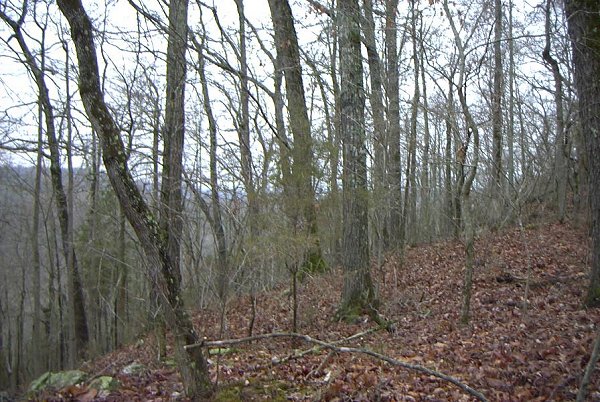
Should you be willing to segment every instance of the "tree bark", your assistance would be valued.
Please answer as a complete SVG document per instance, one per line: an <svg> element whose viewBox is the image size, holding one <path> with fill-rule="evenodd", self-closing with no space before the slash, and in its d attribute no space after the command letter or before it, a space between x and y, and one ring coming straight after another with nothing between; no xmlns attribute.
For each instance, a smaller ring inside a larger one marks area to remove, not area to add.
<svg viewBox="0 0 600 402"><path fill-rule="evenodd" d="M364 20L363 29L370 73L371 92L369 97L373 116L373 146L374 150L373 165L373 210L375 233L377 242L376 247L378 256L383 247L383 243L386 236L386 216L385 200L387 196L387 190L385 173L386 169L386 132L385 109L383 103L382 63L377 50L375 34L375 24L373 14L373 0L363 0L364 8Z"/></svg>
<svg viewBox="0 0 600 402"><path fill-rule="evenodd" d="M567 184L568 172L567 158L568 140L565 124L565 120L563 104L563 89L562 82L563 80L558 63L551 54L550 9L552 5L552 0L547 0L545 8L545 45L542 55L549 68L553 75L554 83L554 98L556 110L556 133L555 168L556 192L558 212L558 218L560 222L564 222L566 211Z"/></svg>
<svg viewBox="0 0 600 402"><path fill-rule="evenodd" d="M572 42L575 85L579 99L579 116L585 141L588 156L589 170L588 178L589 184L589 202L591 214L591 267L590 278L585 302L587 306L600 306L600 157L600 98L600 3L595 0L566 0L565 5L565 11L567 16L569 36Z"/></svg>
<svg viewBox="0 0 600 402"><path fill-rule="evenodd" d="M32 231L31 233L32 239L31 248L32 246L33 284L34 312L33 316L32 341L33 347L32 352L35 357L34 374L43 370L47 347L42 331L41 304L41 261L39 239L40 226L42 173L43 171L43 137L44 115L44 109L40 96L38 99L38 128L37 151L33 201ZM41 48L40 55L41 59L40 64L40 68L43 72L45 68L45 36L46 31L43 28L40 43Z"/></svg>
<svg viewBox="0 0 600 402"><path fill-rule="evenodd" d="M306 233L310 242L305 258L302 264L302 269L311 272L319 272L325 269L325 262L322 256L318 235L315 195L312 183L313 174L312 141L310 124L306 104L298 42L291 9L287 0L268 0L274 29L275 43L278 55L284 75L291 131L293 136L291 175L294 205L290 212L295 233Z"/></svg>
<svg viewBox="0 0 600 402"><path fill-rule="evenodd" d="M344 283L340 307L337 314L337 319L350 319L366 311L372 315L377 307L377 299L370 271L368 240L368 194L364 119L365 97L363 85L363 73L360 36L360 14L357 0L339 0L338 5L338 15L340 50L340 82L344 83L341 89L341 130L343 137L343 253Z"/></svg>
<svg viewBox="0 0 600 402"><path fill-rule="evenodd" d="M128 166L124 145L118 128L105 102L100 86L99 74L91 21L79 0L59 0L58 4L61 11L68 21L77 52L79 68L79 84L80 94L87 114L94 129L100 138L103 151L103 159L107 174L124 213L136 234L144 251L151 276L156 280L162 303L165 310L165 319L174 333L176 357L187 395L194 399L207 398L213 393L206 360L201 352L186 352L184 348L186 344L196 343L200 340L184 307L180 292L178 274L174 271L177 266L177 256L170 255L174 244L169 242L169 235L159 225L136 185Z"/></svg>
<svg viewBox="0 0 600 402"><path fill-rule="evenodd" d="M401 205L402 193L401 189L402 175L400 145L400 109L399 86L398 58L397 39L397 25L396 20L398 5L398 0L387 0L385 13L386 17L385 27L386 31L385 40L387 56L387 64L386 68L387 82L386 90L388 105L388 128L387 139L389 142L389 169L388 174L389 178L390 200L390 242L397 247L403 236L402 231L402 203Z"/></svg>
<svg viewBox="0 0 600 402"><path fill-rule="evenodd" d="M502 190L503 184L502 156L503 152L502 142L503 136L503 115L502 111L503 79L502 48L501 44L502 34L502 22L503 16L501 0L495 0L494 3L494 59L493 90L491 102L492 124L492 172L491 195L492 206L491 210L492 226L495 227L499 225L502 214L503 203L501 202L503 194Z"/></svg>

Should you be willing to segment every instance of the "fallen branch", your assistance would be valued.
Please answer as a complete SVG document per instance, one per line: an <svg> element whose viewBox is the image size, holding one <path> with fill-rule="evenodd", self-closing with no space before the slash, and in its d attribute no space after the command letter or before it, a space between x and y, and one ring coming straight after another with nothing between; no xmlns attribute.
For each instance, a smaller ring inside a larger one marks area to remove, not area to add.
<svg viewBox="0 0 600 402"><path fill-rule="evenodd" d="M419 372L432 376L453 384L459 388L483 402L488 402L483 394L453 377L422 366L401 361L378 353L370 350L361 348L345 347L336 346L332 343L325 342L303 334L293 333L271 333L236 339L212 341L206 341L196 344L187 345L183 347L188 350L200 347L219 347L232 346L255 341L260 340L276 338L292 338L304 340L305 342L315 344L338 353L351 353L367 355L386 362L392 365Z"/></svg>
<svg viewBox="0 0 600 402"><path fill-rule="evenodd" d="M367 335L378 331L385 328L381 326L374 327L359 333L357 333L348 337L331 342L328 343L333 346L334 346L351 341L358 338L361 338ZM279 364L284 363L292 359L297 359L302 357L308 354L314 353L319 351L319 346L313 346L312 348L299 352L294 353L282 359L277 362Z"/></svg>

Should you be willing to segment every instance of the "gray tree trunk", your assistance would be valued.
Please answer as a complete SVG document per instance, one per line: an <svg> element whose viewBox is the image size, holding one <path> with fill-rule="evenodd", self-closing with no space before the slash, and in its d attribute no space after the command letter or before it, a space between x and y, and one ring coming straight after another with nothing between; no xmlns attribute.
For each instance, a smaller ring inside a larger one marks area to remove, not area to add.
<svg viewBox="0 0 600 402"><path fill-rule="evenodd" d="M384 240L387 236L386 231L386 211L385 203L387 196L386 173L386 132L385 109L383 103L382 64L377 50L375 34L375 26L372 0L363 0L364 8L364 20L363 29L370 73L371 92L369 97L373 116L373 126L374 131L373 140L374 155L373 160L373 174L372 178L373 186L373 212L376 241L376 249L380 260Z"/></svg>
<svg viewBox="0 0 600 402"><path fill-rule="evenodd" d="M79 69L79 84L80 94L87 114L93 127L101 139L104 163L109 179L127 218L135 232L146 257L151 276L156 280L167 322L174 334L175 342L175 354L187 396L193 399L207 398L213 393L207 364L200 347L185 351L184 345L198 343L200 339L195 330L191 320L184 307L180 293L179 276L175 270L178 266L178 256L170 255L174 248L167 232L161 228L139 191L128 167L125 149L119 130L105 102L101 91L96 53L91 22L79 0L58 0L58 6L70 25L71 35L77 50Z"/></svg>
<svg viewBox="0 0 600 402"><path fill-rule="evenodd" d="M240 103L241 111L238 132L238 136L240 143L241 165L241 169L248 200L248 213L249 231L252 236L256 235L257 229L257 222L259 211L258 201L256 192L252 161L252 153L250 141L250 130L248 72L247 57L246 34L246 20L243 0L235 0L236 7L238 12L239 36L239 58L240 80Z"/></svg>
<svg viewBox="0 0 600 402"><path fill-rule="evenodd" d="M492 124L492 166L491 199L492 203L491 214L492 226L497 227L500 223L503 206L502 198L503 178L502 156L503 152L502 142L503 136L503 114L502 110L503 80L502 48L501 44L502 34L502 22L503 16L501 0L495 0L494 3L494 59L493 90L491 102Z"/></svg>
<svg viewBox="0 0 600 402"><path fill-rule="evenodd" d="M389 178L390 200L390 246L393 248L398 247L402 239L402 193L401 189L402 175L400 145L400 110L399 83L397 37L397 24L396 20L398 4L398 0L386 0L385 42L387 55L387 63L386 67L387 83L386 88L388 107L388 128L387 139L389 142L389 169L388 174Z"/></svg>
<svg viewBox="0 0 600 402"><path fill-rule="evenodd" d="M556 135L555 168L556 192L558 211L558 218L560 222L564 221L566 213L567 182L568 176L567 151L568 147L568 138L565 123L563 100L563 94L562 77L558 63L551 54L550 10L552 6L552 0L547 0L545 8L545 46L542 55L549 68L553 75L554 81L554 96L556 111Z"/></svg>
<svg viewBox="0 0 600 402"><path fill-rule="evenodd" d="M377 306L377 299L370 272L368 232L368 194L364 119L365 97L363 85L363 73L360 36L360 12L357 0L339 0L338 5L338 17L340 49L340 82L345 83L341 88L341 130L343 137L343 253L344 283L340 307L337 314L338 319L348 319L364 312L374 313Z"/></svg>
<svg viewBox="0 0 600 402"><path fill-rule="evenodd" d="M310 124L306 105L298 41L291 10L287 0L269 0L269 4L274 30L275 43L279 60L284 74L290 123L293 138L291 176L294 206L289 212L291 216L295 233L307 233L310 243L305 259L302 263L302 268L310 272L323 270L325 266L318 237L317 218L315 206L315 196L312 183L313 173L312 140Z"/></svg>
<svg viewBox="0 0 600 402"><path fill-rule="evenodd" d="M600 157L600 93L600 3L594 0L567 0L565 6L569 35L572 41L575 85L579 99L579 117L587 149L589 168L589 202L591 214L591 267L590 278L585 302L586 306L600 306Z"/></svg>

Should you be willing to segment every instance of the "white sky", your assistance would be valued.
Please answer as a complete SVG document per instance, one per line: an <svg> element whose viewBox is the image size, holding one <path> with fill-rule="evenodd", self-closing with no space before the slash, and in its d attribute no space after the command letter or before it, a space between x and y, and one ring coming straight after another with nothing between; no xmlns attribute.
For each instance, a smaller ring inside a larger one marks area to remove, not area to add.
<svg viewBox="0 0 600 402"><path fill-rule="evenodd" d="M0 91L0 112L5 114L0 116L0 141L5 142L4 131L9 131L12 138L29 134L30 138L35 138L37 112L35 103L36 91L24 68L4 44L0 44L0 86L5 89ZM136 23L136 13L126 0L111 0L107 9L107 30L109 34L109 42L104 48L110 62L106 72L108 78L114 78L119 73L133 71L132 54L128 50L132 50L132 45L118 40L122 35L118 34L119 30L135 31ZM308 10L306 0L292 1L297 30L301 44L306 50L310 45L312 50L321 51L313 45L319 30L318 23L320 18ZM269 7L266 0L245 0L245 15L258 30L265 40L270 43L271 28ZM48 79L53 99L61 99L64 95L61 72L64 64L64 56L56 34L49 35L47 42L51 47L50 56L55 64L58 75L49 75ZM249 40L251 70L264 79L267 86L271 87L270 78L273 67L258 48L256 40ZM206 0L210 4L216 6L222 24L233 31L237 28L237 11L233 0L212 1ZM443 27L447 22L438 5L428 8L424 2L422 6L430 16L428 20L432 27ZM100 17L105 14L105 3L101 1L84 1L84 5L95 20L97 25L101 22ZM524 22L527 13L533 12L535 6L516 0L515 16ZM33 39L40 36L29 16L25 31L30 33L29 44L34 52L38 47ZM537 59L521 59L522 65L529 64L528 70L534 75L544 70ZM153 40L148 42L149 46L160 52L166 52L166 45L162 35L155 35ZM58 23L64 28L65 24L58 12L56 5L52 1L50 25ZM189 23L193 30L198 27L196 2L191 1ZM210 22L212 18L208 10L204 10L204 18L214 39L219 37L217 30ZM403 87L401 98L407 101L412 95L412 85L408 79ZM408 64L412 51L409 41L399 58ZM215 106L221 119L219 123L224 132L227 131L227 122L222 118L224 111L218 111L219 103L215 101ZM11 34L4 23L0 23L0 36L5 40ZM220 78L218 69L210 68L211 77L223 84L226 80ZM13 156L13 160L30 163L32 159L27 156ZM118 88L107 85L107 96L109 100ZM141 59L150 64L154 62L155 56L147 54ZM224 55L236 66L235 56L226 50ZM139 3L147 7L161 3L140 0ZM11 125L7 119L21 120L22 125ZM76 113L75 117L84 123L85 117L80 113ZM401 24L404 20L405 12L400 12L398 20ZM218 91L214 90L212 94L214 100L219 100ZM305 65L304 72L307 77L311 74L310 70ZM85 124L80 124L80 131L85 134ZM188 100L192 96L198 92L188 91ZM431 96L435 88L432 84L428 91ZM7 154L0 150L0 161ZM401 1L402 8L407 7L408 2ZM535 28L534 24L527 27L528 32ZM155 74L165 75L159 68ZM479 10L470 9L471 16ZM146 27L152 28L151 23L144 23ZM196 80L191 73L188 78ZM309 81L305 79L305 85L310 85ZM379 34L380 38L382 34L381 28ZM412 78L412 72L407 76ZM76 87L73 82L72 90Z"/></svg>

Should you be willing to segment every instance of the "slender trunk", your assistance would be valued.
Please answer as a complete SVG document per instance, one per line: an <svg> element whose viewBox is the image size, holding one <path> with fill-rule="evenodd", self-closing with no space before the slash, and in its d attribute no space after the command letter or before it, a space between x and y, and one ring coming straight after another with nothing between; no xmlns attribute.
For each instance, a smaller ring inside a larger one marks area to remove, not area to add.
<svg viewBox="0 0 600 402"><path fill-rule="evenodd" d="M363 28L370 72L371 93L369 97L373 116L374 133L373 140L374 155L372 165L373 163L373 210L375 233L377 243L375 249L379 252L383 247L386 218L385 219L386 210L384 202L387 191L385 172L385 160L386 154L385 146L386 140L385 138L386 132L385 109L383 103L382 64L377 50L375 34L375 24L373 16L373 4L372 0L363 0L364 8L364 20Z"/></svg>
<svg viewBox="0 0 600 402"><path fill-rule="evenodd" d="M418 120L418 116L420 97L420 75L419 68L420 66L417 47L417 35L416 30L417 18L416 2L411 2L411 17L412 55L414 72L414 89L411 107L410 130L408 152L408 161L406 171L405 202L404 201L402 244L406 243L408 235L408 242L413 243L416 241L416 227L417 223L415 218L416 214L416 151Z"/></svg>
<svg viewBox="0 0 600 402"><path fill-rule="evenodd" d="M104 164L110 181L126 216L137 236L145 255L151 275L156 281L167 322L174 334L176 358L187 396L193 399L208 398L212 392L207 363L200 348L185 350L184 345L198 343L200 339L185 308L181 297L178 268L179 255L172 255L174 241L169 234L160 227L137 187L128 166L123 142L118 128L105 102L100 86L98 66L91 22L79 0L58 0L58 6L70 25L72 38L76 46L79 63L79 87L82 100L87 114L93 127L102 140ZM184 29L174 21L186 21L185 12L172 17L178 33L184 32L177 39L183 43L187 29L187 22ZM181 46L183 59L179 59L179 68L185 70L185 46ZM172 2L171 7L186 6Z"/></svg>
<svg viewBox="0 0 600 402"><path fill-rule="evenodd" d="M66 145L67 169L68 178L67 183L66 204L67 212L59 212L59 216L63 215L60 220L65 222L60 224L66 226L66 234L69 251L67 259L67 263L69 275L69 296L73 310L72 314L74 322L74 349L75 353L74 358L79 359L85 356L85 352L89 338L82 281L80 275L78 262L74 247L74 234L73 219L74 215L73 194L74 181L73 172L72 149L72 130L71 107L70 78L70 62L68 46L65 41L63 45L66 60L65 75L66 95L65 106L65 117L67 125L67 141ZM72 361L70 365L74 366L77 361ZM62 229L64 235L65 229Z"/></svg>
<svg viewBox="0 0 600 402"><path fill-rule="evenodd" d="M551 54L550 9L552 5L552 0L547 0L545 8L545 36L546 40L544 49L542 55L544 60L548 65L549 70L552 72L554 81L554 98L556 110L556 136L555 169L556 191L558 211L558 218L560 222L564 221L566 213L567 181L568 169L567 162L568 136L565 127L565 120L563 108L563 96L562 77L558 63Z"/></svg>
<svg viewBox="0 0 600 402"><path fill-rule="evenodd" d="M70 230L72 217L69 213L68 199L64 189L61 169L59 145L57 139L55 125L54 110L50 100L48 88L46 84L44 71L38 65L26 42L20 25L23 21L16 22L9 18L4 12L0 11L0 19L10 26L24 56L26 66L33 75L38 91L39 100L43 107L48 145L50 152L50 172L52 185L60 226L62 241L62 250L67 263L70 294L70 310L74 325L74 338L72 348L72 366L76 359L84 357L89 337L83 294L77 261Z"/></svg>
<svg viewBox="0 0 600 402"><path fill-rule="evenodd" d="M257 219L259 212L259 208L254 179L252 160L252 153L250 139L249 91L248 82L248 71L246 37L246 22L244 0L235 0L238 15L239 35L239 48L240 92L240 102L241 112L238 132L238 136L240 144L241 162L241 170L248 199L248 213L249 231L251 236L255 236L258 230L257 223Z"/></svg>
<svg viewBox="0 0 600 402"><path fill-rule="evenodd" d="M330 172L331 170L330 183L331 196L334 206L333 213L333 242L332 253L334 257L334 262L339 264L342 244L342 212L340 196L340 191L338 182L339 178L339 172L341 141L341 110L340 87L338 77L337 59L338 55L338 43L337 18L334 13L332 18L331 35L331 58L330 75L332 86L334 108L333 129L329 137L330 147ZM334 7L336 0L332 0L332 7Z"/></svg>
<svg viewBox="0 0 600 402"><path fill-rule="evenodd" d="M298 42L291 9L287 0L269 0L269 6L274 29L275 43L285 78L286 92L289 114L290 126L293 138L291 174L293 197L296 206L290 213L293 227L307 236L308 240L306 256L302 264L301 269L311 272L321 272L325 267L325 262L323 258L318 237L318 233L315 195L312 182L313 174L312 140L310 123L306 104Z"/></svg>
<svg viewBox="0 0 600 402"><path fill-rule="evenodd" d="M509 118L507 134L507 146L508 150L506 166L508 177L508 189L509 199L512 199L514 191L515 181L514 139L515 127L515 72L515 63L514 59L515 55L513 33L513 1L509 0L508 35L510 39L508 42L509 72L509 77L508 81L509 87L508 93L509 99L509 107L508 118Z"/></svg>
<svg viewBox="0 0 600 402"><path fill-rule="evenodd" d="M402 175L400 145L400 112L398 59L397 38L397 24L396 19L398 4L398 0L386 0L385 42L387 57L386 73L387 77L388 123L388 128L387 139L389 142L389 168L388 175L390 194L390 242L397 247L402 240L402 204L401 206L402 192L401 185L402 179Z"/></svg>
<svg viewBox="0 0 600 402"><path fill-rule="evenodd" d="M448 111L445 121L446 128L445 133L445 151L444 155L445 163L444 178L445 200L445 214L447 225L446 225L448 234L456 234L455 226L456 227L454 203L454 193L452 185L452 163L453 159L452 150L452 144L454 120L454 90L452 86L452 78L449 81L449 88L447 100L447 107Z"/></svg>
<svg viewBox="0 0 600 402"><path fill-rule="evenodd" d="M502 49L501 45L502 33L502 21L503 17L501 0L494 0L495 17L494 28L494 61L493 90L491 102L492 126L492 172L491 195L492 206L491 210L492 218L492 226L497 227L500 223L503 208L502 197L503 178L502 157L503 152L502 143L503 118L502 107L503 79Z"/></svg>
<svg viewBox="0 0 600 402"><path fill-rule="evenodd" d="M19 294L19 300L18 304L19 308L16 319L16 344L14 370L16 389L24 383L26 367L26 358L24 345L25 325L24 326L25 318L24 314L25 306L25 297L26 293L25 280L25 270L21 270L21 288Z"/></svg>
<svg viewBox="0 0 600 402"><path fill-rule="evenodd" d="M451 28L458 53L457 57L459 77L457 85L457 92L462 113L465 120L467 133L463 146L459 151L458 160L461 170L462 184L459 189L460 193L461 216L463 221L463 232L465 248L465 274L463 286L463 298L460 321L464 324L468 323L470 316L470 304L472 289L472 282L474 267L474 229L472 219L473 208L471 204L470 196L472 187L477 171L479 161L480 139L478 127L470 111L465 90L466 56L465 46L456 27L448 5L448 0L444 0L443 7ZM473 144L470 164L466 164L471 139ZM466 167L466 174L462 174Z"/></svg>
<svg viewBox="0 0 600 402"><path fill-rule="evenodd" d="M228 257L228 250L222 216L219 189L217 162L217 149L218 145L217 136L217 124L212 110L208 84L205 72L205 60L202 51L202 47L198 47L198 72L202 88L204 110L208 119L210 138L209 162L210 170L211 198L211 208L209 209L207 205L201 204L211 226L217 249L217 295L221 304L222 313L221 328L221 336L224 336L226 332L226 312L227 300L229 296L230 277Z"/></svg>
<svg viewBox="0 0 600 402"><path fill-rule="evenodd" d="M127 250L126 241L126 219L121 207L119 213L118 242L119 240L118 251L118 277L116 285L116 301L114 309L115 310L113 327L114 333L114 342L113 347L115 350L121 346L125 340L125 331L129 322L127 314L128 308L128 265L126 259Z"/></svg>
<svg viewBox="0 0 600 402"><path fill-rule="evenodd" d="M429 107L427 93L427 83L425 75L425 63L424 61L425 53L423 33L423 17L420 20L420 47L419 56L422 91L422 98L423 130L424 135L423 142L422 165L420 206L421 204L421 216L420 221L424 228L423 234L431 239L433 219L431 215L433 209L432 202L432 187L435 188L435 186L431 186L429 165L430 155L430 142L431 140L429 118ZM436 175L434 170L433 178L435 179ZM434 169L437 169L437 165L434 165Z"/></svg>
<svg viewBox="0 0 600 402"><path fill-rule="evenodd" d="M32 226L31 237L32 241L33 289L34 305L32 336L32 353L34 357L34 374L42 371L47 349L45 339L42 333L41 298L41 275L40 248L39 241L41 202L40 198L42 181L43 159L43 107L42 102L38 99L38 131L37 148L36 171L35 175ZM41 57L40 65L43 72L45 65L45 30L42 32L40 57Z"/></svg>

